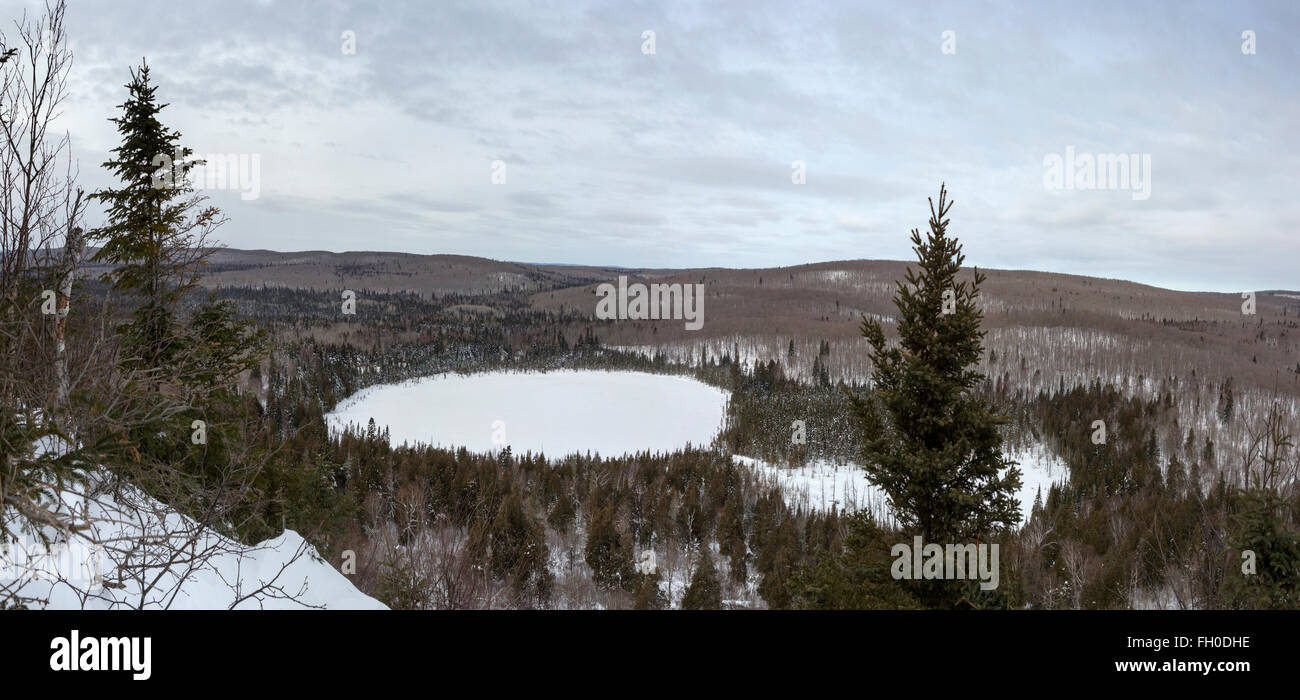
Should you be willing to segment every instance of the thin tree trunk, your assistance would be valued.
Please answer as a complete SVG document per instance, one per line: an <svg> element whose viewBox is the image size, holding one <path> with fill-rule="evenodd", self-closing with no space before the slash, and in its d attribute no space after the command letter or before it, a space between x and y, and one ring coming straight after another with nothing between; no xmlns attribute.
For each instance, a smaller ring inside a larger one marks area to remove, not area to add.
<svg viewBox="0 0 1300 700"><path fill-rule="evenodd" d="M68 381L65 335L67 316L69 312L73 282L83 254L85 241L82 229L74 226L66 237L59 269L59 281L60 285L57 298L57 315L54 327L55 341L55 371L58 384L57 393L57 401L60 408L66 404L69 390Z"/></svg>

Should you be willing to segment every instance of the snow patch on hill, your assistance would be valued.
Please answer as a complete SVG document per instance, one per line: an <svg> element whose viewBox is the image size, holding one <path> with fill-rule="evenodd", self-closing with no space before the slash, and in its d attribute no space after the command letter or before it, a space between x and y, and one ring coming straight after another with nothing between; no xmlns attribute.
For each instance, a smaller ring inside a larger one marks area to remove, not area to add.
<svg viewBox="0 0 1300 700"><path fill-rule="evenodd" d="M63 515L90 526L77 535L45 526L36 527L11 509L2 514L12 533L6 542L0 543L0 599L7 593L31 600L27 607L42 609L386 609L382 603L360 592L297 533L287 529L280 536L249 547L201 526L130 487L123 487L114 495L74 487L62 492Z"/></svg>

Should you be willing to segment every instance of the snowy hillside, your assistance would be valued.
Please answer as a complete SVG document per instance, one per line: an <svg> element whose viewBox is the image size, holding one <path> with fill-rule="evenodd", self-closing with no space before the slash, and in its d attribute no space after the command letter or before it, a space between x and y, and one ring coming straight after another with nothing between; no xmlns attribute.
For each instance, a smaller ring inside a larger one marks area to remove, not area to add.
<svg viewBox="0 0 1300 700"><path fill-rule="evenodd" d="M295 532L287 530L275 538L249 547L208 530L127 486L115 495L95 493L93 488L80 495L64 491L64 513L78 522L90 523L87 530L71 536L46 526L38 529L10 510L3 515L18 534L0 546L0 591L29 601L27 607L53 609L380 609L386 606L361 593ZM37 534L43 534L50 544L43 544Z"/></svg>

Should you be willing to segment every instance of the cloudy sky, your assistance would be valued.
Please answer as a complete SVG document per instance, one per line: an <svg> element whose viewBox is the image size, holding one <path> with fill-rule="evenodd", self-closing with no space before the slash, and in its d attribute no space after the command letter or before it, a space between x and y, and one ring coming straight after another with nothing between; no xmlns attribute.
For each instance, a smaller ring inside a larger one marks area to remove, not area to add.
<svg viewBox="0 0 1300 700"><path fill-rule="evenodd" d="M1025 3L564 2L211 2L75 0L67 17L75 61L64 119L88 190L110 183L100 165L117 138L108 118L122 100L129 67L147 56L169 122L197 154L256 154L261 169L255 200L226 189L208 192L231 219L218 235L230 247L455 253L509 260L656 267L762 267L851 258L909 259L908 231L927 222L927 200L945 180L953 199L952 226L973 264L1116 277L1181 289L1232 291L1300 286L1300 50L1300 4L1281 3ZM1087 155L1135 154L1151 160L1142 185L1106 180L1104 188L1048 186L1048 165L1069 147L1084 170ZM33 4L0 0L7 19Z"/></svg>

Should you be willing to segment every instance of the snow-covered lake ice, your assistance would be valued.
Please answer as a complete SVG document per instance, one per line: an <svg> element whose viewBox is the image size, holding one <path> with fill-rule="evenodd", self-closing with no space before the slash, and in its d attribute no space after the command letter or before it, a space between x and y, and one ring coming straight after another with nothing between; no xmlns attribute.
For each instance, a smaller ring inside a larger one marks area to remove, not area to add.
<svg viewBox="0 0 1300 700"><path fill-rule="evenodd" d="M690 378L637 372L568 370L540 373L492 372L468 375L445 374L397 384L374 386L349 397L326 417L332 429L353 423L364 428L373 416L378 428L389 427L392 444L421 443L488 453L508 445L517 455L529 451L559 457L576 452L614 456L640 451L670 451L690 444L700 446L710 444L723 423L729 393Z"/></svg>

